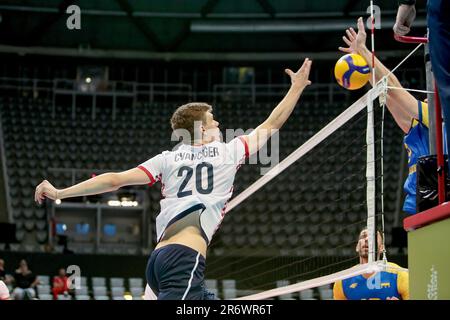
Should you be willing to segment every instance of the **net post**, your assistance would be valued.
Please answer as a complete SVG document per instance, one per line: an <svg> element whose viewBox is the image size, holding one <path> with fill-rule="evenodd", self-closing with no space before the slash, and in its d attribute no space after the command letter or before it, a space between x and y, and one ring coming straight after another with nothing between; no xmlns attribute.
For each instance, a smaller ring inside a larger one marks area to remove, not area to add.
<svg viewBox="0 0 450 320"><path fill-rule="evenodd" d="M368 262L371 263L375 261L375 191L375 152L374 129L373 95L375 89L370 89L367 95L367 117L366 140L367 149L366 170L366 179L367 185L366 189L367 205L367 219L368 241Z"/></svg>

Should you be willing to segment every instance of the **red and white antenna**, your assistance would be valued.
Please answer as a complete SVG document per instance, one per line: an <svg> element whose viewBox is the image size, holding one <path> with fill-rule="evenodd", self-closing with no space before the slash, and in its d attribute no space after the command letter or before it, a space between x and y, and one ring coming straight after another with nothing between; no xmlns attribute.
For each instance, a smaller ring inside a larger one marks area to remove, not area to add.
<svg viewBox="0 0 450 320"><path fill-rule="evenodd" d="M374 84L376 83L375 78L376 80L375 73L375 22L374 11L373 0L370 0L370 7L371 15L370 13L371 25L371 42L372 62L372 83Z"/></svg>

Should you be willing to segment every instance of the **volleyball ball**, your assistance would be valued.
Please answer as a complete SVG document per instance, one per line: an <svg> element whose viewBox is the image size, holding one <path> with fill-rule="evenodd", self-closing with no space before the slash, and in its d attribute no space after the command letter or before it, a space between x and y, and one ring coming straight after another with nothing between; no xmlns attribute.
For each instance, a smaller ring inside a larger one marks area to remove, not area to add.
<svg viewBox="0 0 450 320"><path fill-rule="evenodd" d="M357 54L352 53L342 56L337 62L334 71L335 77L338 83L343 87L347 89L352 90L358 89L364 86L368 82L370 75L370 69L365 59L361 56Z"/></svg>

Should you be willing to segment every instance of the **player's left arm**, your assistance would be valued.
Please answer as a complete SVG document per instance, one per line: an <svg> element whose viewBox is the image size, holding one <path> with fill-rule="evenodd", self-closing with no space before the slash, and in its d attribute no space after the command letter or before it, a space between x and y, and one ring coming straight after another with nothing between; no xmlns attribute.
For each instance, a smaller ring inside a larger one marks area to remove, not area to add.
<svg viewBox="0 0 450 320"><path fill-rule="evenodd" d="M403 300L408 300L410 299L409 290L409 273L405 271L400 271L398 274L397 280L397 284L398 292L402 299Z"/></svg>
<svg viewBox="0 0 450 320"><path fill-rule="evenodd" d="M36 187L35 196L35 201L41 204L46 197L52 200L74 197L92 195L115 191L124 186L149 184L151 185L155 183L156 179L155 179L161 172L163 168L164 158L163 154L158 154L135 168L120 172L110 172L99 175L64 189L57 189L49 182L45 180Z"/></svg>
<svg viewBox="0 0 450 320"><path fill-rule="evenodd" d="M304 89L311 84L309 77L312 62L310 59L306 58L298 71L294 73L291 69L285 69L285 72L291 77L291 85L289 90L282 100L272 112L268 118L247 136L241 136L246 140L250 154L257 152L277 130L279 130L288 119L296 105Z"/></svg>
<svg viewBox="0 0 450 320"><path fill-rule="evenodd" d="M41 204L46 197L52 200L81 196L98 194L106 192L114 191L124 186L131 185L140 185L150 183L150 178L145 172L138 168L134 168L129 170L117 173L111 172L102 174L89 179L67 188L63 189L56 189L49 181L45 180L36 187L35 196L35 201Z"/></svg>

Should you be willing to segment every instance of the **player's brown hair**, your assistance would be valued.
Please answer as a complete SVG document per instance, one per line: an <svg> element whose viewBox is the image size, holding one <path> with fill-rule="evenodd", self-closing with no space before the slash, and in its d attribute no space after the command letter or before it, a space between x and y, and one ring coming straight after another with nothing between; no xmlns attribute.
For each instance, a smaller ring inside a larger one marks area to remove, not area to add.
<svg viewBox="0 0 450 320"><path fill-rule="evenodd" d="M178 129L185 129L190 133L191 139L194 137L194 121L202 121L203 125L206 121L206 112L212 111L212 106L206 103L200 102L191 102L193 103L188 103L181 106L176 109L171 118L171 126L174 131Z"/></svg>

